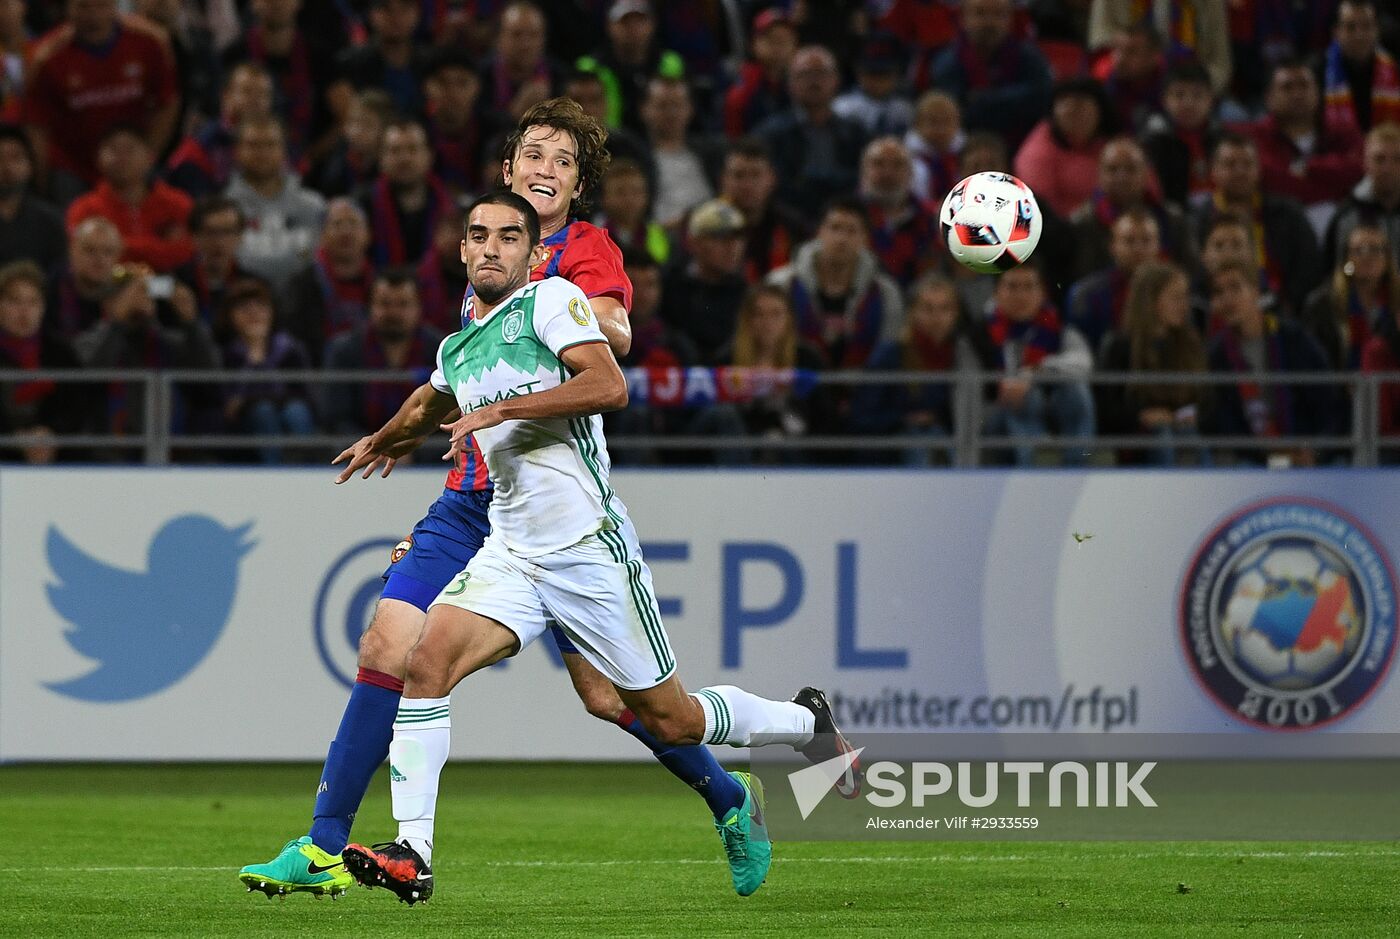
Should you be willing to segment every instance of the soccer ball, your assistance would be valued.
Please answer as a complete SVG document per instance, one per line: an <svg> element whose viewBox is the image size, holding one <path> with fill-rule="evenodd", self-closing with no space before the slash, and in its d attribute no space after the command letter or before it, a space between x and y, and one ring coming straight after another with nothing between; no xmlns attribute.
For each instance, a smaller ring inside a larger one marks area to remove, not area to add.
<svg viewBox="0 0 1400 939"><path fill-rule="evenodd" d="M1222 585L1220 635L1227 656L1257 682L1279 692L1299 691L1319 687L1336 676L1354 656L1362 637L1363 588L1351 566L1333 550L1308 537L1285 535L1269 539L1242 554Z"/></svg>
<svg viewBox="0 0 1400 939"><path fill-rule="evenodd" d="M966 178L953 187L944 200L940 214L940 223L948 249L955 259L972 270L981 273L995 273L1007 270L1026 261L1035 249L1040 238L1043 220L1034 196L1028 186L1013 175L997 172L981 172Z"/></svg>

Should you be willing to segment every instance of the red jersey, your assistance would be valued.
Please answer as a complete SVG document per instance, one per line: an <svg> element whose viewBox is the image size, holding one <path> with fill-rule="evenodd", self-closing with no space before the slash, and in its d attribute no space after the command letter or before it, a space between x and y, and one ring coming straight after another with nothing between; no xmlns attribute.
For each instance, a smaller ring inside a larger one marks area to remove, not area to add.
<svg viewBox="0 0 1400 939"><path fill-rule="evenodd" d="M97 146L103 135L114 126L127 123L145 130L153 113L178 97L177 77L173 58L166 42L147 28L122 19L109 43L96 49L76 42L71 26L61 26L44 37L35 52L25 96L26 120L44 129L50 137L50 163L92 184L99 178L95 164Z"/></svg>
<svg viewBox="0 0 1400 939"><path fill-rule="evenodd" d="M67 210L67 226L70 231L86 218L99 216L112 221L121 234L125 245L124 260L145 263L158 273L168 273L192 259L195 249L192 238L185 227L192 208L192 200L187 194L157 179L152 186L145 200L138 205L132 205L121 198L106 181L101 182L94 190L76 199Z"/></svg>
<svg viewBox="0 0 1400 939"><path fill-rule="evenodd" d="M564 277L578 286L589 299L602 296L617 300L629 311L632 300L632 286L625 272L621 252L605 231L587 222L573 221L540 242L551 252L544 261L531 270L530 281L537 281L556 276ZM473 439L471 446L463 451L447 478L446 488L457 490L483 490L490 487L488 469ZM461 307L462 324L467 316L467 299L473 293L469 285Z"/></svg>

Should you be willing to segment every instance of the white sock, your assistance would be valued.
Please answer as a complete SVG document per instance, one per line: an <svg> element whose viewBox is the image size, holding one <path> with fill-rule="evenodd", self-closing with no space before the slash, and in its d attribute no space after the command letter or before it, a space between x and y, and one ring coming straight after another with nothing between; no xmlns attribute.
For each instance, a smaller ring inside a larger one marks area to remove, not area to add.
<svg viewBox="0 0 1400 939"><path fill-rule="evenodd" d="M705 743L741 747L779 743L801 748L812 741L815 717L810 710L792 702L765 699L732 685L721 685L704 688L691 695L700 704L705 716Z"/></svg>
<svg viewBox="0 0 1400 939"><path fill-rule="evenodd" d="M394 735L390 748L391 795L394 818L399 822L398 840L407 843L418 852L426 863L431 863L434 817L440 774L447 759L450 745L449 697L435 698L402 699L394 725Z"/></svg>

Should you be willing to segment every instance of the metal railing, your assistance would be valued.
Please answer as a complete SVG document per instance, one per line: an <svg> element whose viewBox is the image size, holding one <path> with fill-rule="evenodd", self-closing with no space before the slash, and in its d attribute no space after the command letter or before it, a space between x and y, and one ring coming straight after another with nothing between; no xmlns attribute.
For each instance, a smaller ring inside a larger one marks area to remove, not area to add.
<svg viewBox="0 0 1400 939"><path fill-rule="evenodd" d="M288 451L338 451L354 441L344 433L320 432L310 435L201 434L175 431L172 420L181 389L211 385L297 384L322 391L329 385L382 382L421 384L426 370L348 370L248 371L82 369L0 370L0 389L9 384L41 381L110 387L113 383L138 388L140 429L126 434L94 433L55 435L38 439L22 433L0 434L0 448L20 448L40 444L59 448L106 449L141 454L141 461L154 466L170 463L173 452L244 451L273 447ZM1028 446L1047 451L1151 450L1165 446L1157 434L1096 435L1090 437L989 435L983 431L989 407L986 391L1002 375L983 371L925 372L848 370L817 373L814 378L817 387L945 385L952 389L954 427L947 437L823 433L799 436L609 434L609 448L616 452L637 451L789 452L796 454L921 452L941 452L951 466L981 466L986 453ZM1350 404L1350 427L1347 433L1328 436L1247 436L1181 435L1168 444L1177 451L1249 451L1318 450L1349 454L1351 466L1376 466L1385 447L1400 447L1400 436L1381 436L1379 425L1382 386L1400 383L1400 373L1143 373L1097 372L1085 377L1033 376L1037 386L1081 382L1095 386L1165 385L1230 386L1246 381L1259 386L1331 386L1343 389Z"/></svg>

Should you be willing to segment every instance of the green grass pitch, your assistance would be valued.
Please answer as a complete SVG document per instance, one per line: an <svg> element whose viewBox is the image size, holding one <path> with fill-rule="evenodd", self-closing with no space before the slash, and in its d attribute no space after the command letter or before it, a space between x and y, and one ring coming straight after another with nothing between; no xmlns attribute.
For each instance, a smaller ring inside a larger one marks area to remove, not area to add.
<svg viewBox="0 0 1400 939"><path fill-rule="evenodd" d="M437 824L436 898L411 909L384 892L357 889L335 902L299 895L275 901L245 891L234 875L242 864L266 860L289 838L304 833L318 769L307 765L0 766L0 821L6 846L0 865L0 936L240 936L893 936L1375 936L1400 934L1400 846L1387 843L779 843L766 886L748 900L735 897L704 805L653 765L450 764ZM382 773L360 814L356 836L381 841L393 832Z"/></svg>

